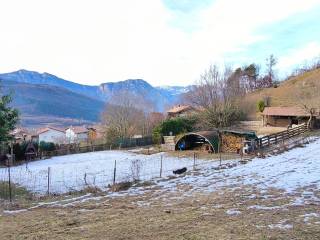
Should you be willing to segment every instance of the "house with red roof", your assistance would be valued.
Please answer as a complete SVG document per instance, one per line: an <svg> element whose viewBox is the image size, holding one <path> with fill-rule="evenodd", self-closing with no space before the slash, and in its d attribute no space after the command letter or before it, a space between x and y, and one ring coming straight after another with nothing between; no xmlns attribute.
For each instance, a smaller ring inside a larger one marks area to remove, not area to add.
<svg viewBox="0 0 320 240"><path fill-rule="evenodd" d="M90 132L92 131L92 128L88 128L84 126L72 126L68 128L67 127L65 136L66 134L67 143L77 143L82 142L89 141L89 136L91 136Z"/></svg>

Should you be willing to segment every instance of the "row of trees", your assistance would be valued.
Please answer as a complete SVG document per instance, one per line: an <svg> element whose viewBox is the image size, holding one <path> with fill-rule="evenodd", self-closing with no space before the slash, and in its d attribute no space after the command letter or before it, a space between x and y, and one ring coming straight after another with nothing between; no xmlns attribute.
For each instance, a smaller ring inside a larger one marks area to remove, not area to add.
<svg viewBox="0 0 320 240"><path fill-rule="evenodd" d="M225 68L228 73L228 81L231 81L233 84L246 93L259 89L273 87L276 83L275 68L277 61L273 54L266 59L265 74L261 74L261 69L259 65L254 63L241 67L235 69L234 71L230 68Z"/></svg>
<svg viewBox="0 0 320 240"><path fill-rule="evenodd" d="M120 139L129 138L135 135L143 135L141 136L151 135L154 127L164 120L164 115L160 113L150 112L150 104L141 96L136 96L128 92L124 91L119 94L112 99L108 105L107 103L105 110L102 115L102 122L106 129L106 138L109 143L113 143Z"/></svg>
<svg viewBox="0 0 320 240"><path fill-rule="evenodd" d="M255 63L234 70L230 67L220 68L216 65L211 65L200 77L200 79L184 97L185 102L201 110L198 115L198 123L202 129L228 127L236 122L245 118L245 112L242 107L241 100L245 94L255 90L274 86L275 78L275 72L274 68L277 62L276 58L272 55L266 59L266 73L263 75L260 74L260 67Z"/></svg>

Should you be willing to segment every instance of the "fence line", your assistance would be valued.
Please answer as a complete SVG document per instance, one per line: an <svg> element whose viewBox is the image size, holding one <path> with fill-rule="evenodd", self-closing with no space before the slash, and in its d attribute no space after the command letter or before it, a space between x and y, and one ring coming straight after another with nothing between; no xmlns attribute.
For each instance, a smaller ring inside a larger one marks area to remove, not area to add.
<svg viewBox="0 0 320 240"><path fill-rule="evenodd" d="M10 179L14 185L12 193L13 195L13 199L17 199L20 193L18 188L23 186L29 191L36 195L42 196L45 195L51 195L65 193L75 191L79 191L88 187L96 187L106 191L109 185L136 180L133 176L130 168L132 163L132 161L124 159L120 161L109 161L110 164L114 163L114 167L108 167L108 169L92 173L75 169L66 176L63 171L55 171L54 167L50 167L39 171L34 171L21 166L11 169L13 174L12 173L9 179L8 172L8 168L0 168L0 184L6 182ZM142 168L138 174L138 179L144 181L148 181L159 178L165 178L173 174L173 171L185 167L189 170L188 171L207 166L218 166L219 162L218 159L212 160L203 160L199 161L196 155L186 158L176 159L176 163L172 163L173 159L171 157L165 158L161 153L156 160L147 158L141 159ZM8 185L0 185L0 198L8 199L9 193Z"/></svg>
<svg viewBox="0 0 320 240"><path fill-rule="evenodd" d="M103 151L115 149L115 150L142 146L152 145L153 141L151 136L146 136L146 137L134 139L131 138L127 139L122 139L119 143L115 144L91 144L86 146L80 147L74 144L69 144L64 146L63 148L51 151L39 151L39 157L41 158L48 157L61 156L73 154L92 152L99 151Z"/></svg>
<svg viewBox="0 0 320 240"><path fill-rule="evenodd" d="M284 131L272 134L262 137L257 140L257 144L259 148L262 148L269 147L272 145L280 143L285 141L286 140L294 137L304 133L310 130L308 127L307 123L306 123L302 125L294 128L288 129Z"/></svg>
<svg viewBox="0 0 320 240"><path fill-rule="evenodd" d="M115 159L107 163L110 164L114 163L113 168L105 164L106 169L98 171L94 170L94 172L83 171L83 166L79 166L79 169L75 168L65 175L64 169L57 172L53 168L49 168L38 171L31 170L27 164L20 166L11 168L9 173L9 168L0 168L0 198L8 199L12 194L11 198L16 199L23 190L20 186L25 186L26 189L38 195L55 194L72 191L77 191L90 186L101 188L102 190L106 189L109 185L126 181L132 181L132 173L130 167L133 160L122 159L119 161ZM162 178L171 175L173 170L185 167L189 170L194 170L199 167L210 167L219 165L219 159L209 160L203 160L199 161L196 154L190 157L177 158L181 160L181 162L172 163L173 159L165 159L162 153L157 160L147 158L147 156L140 160L143 164L148 163L139 170L139 179L145 181L151 180L155 178ZM289 141L291 138L309 130L303 125L296 128L281 132L277 134L273 134L260 138L263 147L280 144L286 145L283 143L288 140L288 145L301 142L304 143L306 138L297 139L293 141ZM226 160L230 156L223 156L221 160ZM8 182L13 183L13 186L9 185Z"/></svg>

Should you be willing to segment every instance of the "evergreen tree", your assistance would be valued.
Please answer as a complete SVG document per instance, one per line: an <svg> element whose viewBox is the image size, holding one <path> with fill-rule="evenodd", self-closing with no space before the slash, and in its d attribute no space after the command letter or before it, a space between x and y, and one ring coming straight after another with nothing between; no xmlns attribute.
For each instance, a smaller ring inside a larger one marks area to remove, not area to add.
<svg viewBox="0 0 320 240"><path fill-rule="evenodd" d="M10 104L12 102L12 98L11 95L2 94L1 89L0 90L0 144L2 144L10 140L10 131L14 130L16 123L17 125L19 115L18 110L11 107Z"/></svg>

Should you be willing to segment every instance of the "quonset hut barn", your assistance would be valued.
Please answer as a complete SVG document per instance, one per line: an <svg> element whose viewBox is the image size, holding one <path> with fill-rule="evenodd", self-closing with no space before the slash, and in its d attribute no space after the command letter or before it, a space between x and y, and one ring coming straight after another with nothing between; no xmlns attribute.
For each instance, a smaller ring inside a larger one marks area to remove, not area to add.
<svg viewBox="0 0 320 240"><path fill-rule="evenodd" d="M183 134L176 137L175 150L197 150L210 152L214 153L219 152L219 147L221 152L228 152L239 153L243 145L244 141L253 141L257 139L256 133L252 132L246 132L230 130L215 130L211 131L192 132Z"/></svg>

